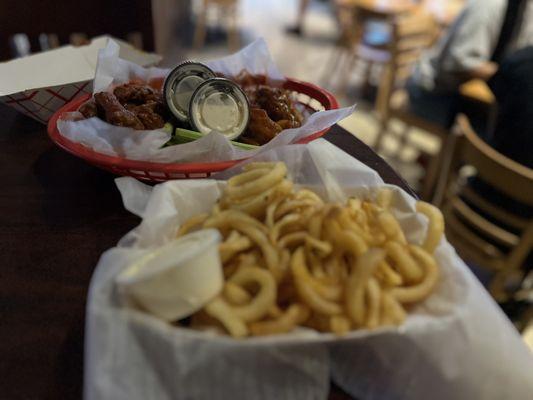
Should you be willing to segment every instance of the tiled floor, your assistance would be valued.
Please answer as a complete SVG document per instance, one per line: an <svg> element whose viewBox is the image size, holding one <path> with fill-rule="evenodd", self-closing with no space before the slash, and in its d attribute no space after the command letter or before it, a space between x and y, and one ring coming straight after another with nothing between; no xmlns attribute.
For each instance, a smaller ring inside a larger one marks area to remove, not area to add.
<svg viewBox="0 0 533 400"><path fill-rule="evenodd" d="M335 83L339 76L338 72L327 70L327 62L335 51L335 40L337 36L337 23L329 2L314 0L306 17L303 36L295 36L286 33L285 28L293 24L296 19L298 0L241 0L239 24L242 46L259 37L265 38L276 62L285 75L325 86L336 93ZM352 72L349 86L345 96L337 96L342 106L357 103L358 106L355 113L340 123L343 127L369 145L374 143L377 132L377 121L372 111L372 104L361 99L357 94L361 75L356 67ZM187 49L187 58L202 61L227 55L229 51L223 34L216 34L216 20L212 20L210 32L205 46L199 51ZM421 172L411 161L417 156L416 151L410 150L401 155L401 163L390 160L404 177L412 186L416 186ZM431 152L438 149L439 144L422 132L413 132L410 137L419 147ZM384 142L384 153L393 153L395 149L395 141L391 139ZM170 61L176 58L171 52L164 57ZM325 82L331 81L332 85L326 85Z"/></svg>

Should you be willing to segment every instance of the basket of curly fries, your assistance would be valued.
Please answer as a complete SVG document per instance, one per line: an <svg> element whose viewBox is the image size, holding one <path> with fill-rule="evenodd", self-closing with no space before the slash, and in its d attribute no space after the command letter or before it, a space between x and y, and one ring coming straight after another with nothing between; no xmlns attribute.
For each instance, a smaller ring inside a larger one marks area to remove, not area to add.
<svg viewBox="0 0 533 400"><path fill-rule="evenodd" d="M152 189L129 177L116 180L127 208L143 218L142 223L102 256L92 280L87 311L85 398L90 399L192 398L197 399L327 399L330 379L357 399L401 399L526 398L533 385L527 378L533 360L509 323L445 240L443 215L432 205L413 199L399 188L384 184L375 172L322 139L309 144L275 148L210 179L168 182ZM479 384L488 375L494 383Z"/></svg>

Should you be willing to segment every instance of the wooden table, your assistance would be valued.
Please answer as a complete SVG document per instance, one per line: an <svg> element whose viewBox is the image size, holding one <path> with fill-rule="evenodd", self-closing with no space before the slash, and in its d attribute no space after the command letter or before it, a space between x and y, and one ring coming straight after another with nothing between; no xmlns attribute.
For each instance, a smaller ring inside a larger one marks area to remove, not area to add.
<svg viewBox="0 0 533 400"><path fill-rule="evenodd" d="M396 16L413 10L418 7L432 14L441 26L447 26L452 23L463 8L465 0L424 0L420 1L408 0L336 0L337 6L348 8L356 6L363 8L373 13L377 16L381 16L386 18Z"/></svg>
<svg viewBox="0 0 533 400"><path fill-rule="evenodd" d="M2 259L0 273L0 398L13 400L20 399L81 399L84 325L86 296L91 275L101 253L116 244L119 238L138 224L140 220L124 210L112 175L89 165L56 147L47 137L45 127L5 106L0 104L0 246ZM378 156L367 146L336 125L326 138L380 173L385 181L399 186L412 193L404 181ZM330 399L350 399L334 386Z"/></svg>

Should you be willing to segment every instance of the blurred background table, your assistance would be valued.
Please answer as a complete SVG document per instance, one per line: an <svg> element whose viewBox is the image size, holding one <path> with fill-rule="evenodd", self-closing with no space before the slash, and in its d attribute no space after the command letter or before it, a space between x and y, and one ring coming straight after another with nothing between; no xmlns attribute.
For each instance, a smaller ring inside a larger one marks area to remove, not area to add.
<svg viewBox="0 0 533 400"><path fill-rule="evenodd" d="M82 387L84 322L86 297L91 275L102 252L116 244L119 238L139 223L139 219L123 209L119 193L114 184L114 176L89 165L54 146L47 136L44 126L0 104L0 180L2 184L0 195L0 247L3 260L0 276L0 397L4 399L80 399ZM378 156L367 146L340 127L335 126L325 138L379 172L385 181L410 190L403 180ZM350 399L340 389L333 387L330 399Z"/></svg>
<svg viewBox="0 0 533 400"><path fill-rule="evenodd" d="M373 12L377 15L381 15L387 17L396 16L411 11L417 7L425 10L432 14L441 26L447 26L451 24L459 13L464 5L465 0L449 0L445 1L439 0L424 0L420 1L408 0L335 0L339 6L348 8L357 6Z"/></svg>

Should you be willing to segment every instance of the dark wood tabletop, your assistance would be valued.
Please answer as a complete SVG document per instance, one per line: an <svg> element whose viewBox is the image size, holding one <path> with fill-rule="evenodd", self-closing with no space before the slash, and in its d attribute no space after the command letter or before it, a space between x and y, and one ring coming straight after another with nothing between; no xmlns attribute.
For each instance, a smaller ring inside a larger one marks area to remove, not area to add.
<svg viewBox="0 0 533 400"><path fill-rule="evenodd" d="M124 210L112 175L89 165L56 147L49 139L44 126L0 104L0 251L0 399L81 399L82 387L84 324L86 297L91 276L101 253L114 246L121 237L139 223L139 219ZM325 136L328 140L376 170L386 182L397 185L412 193L404 181L379 157L369 147L340 127L336 126ZM330 399L350 399L340 389L333 386Z"/></svg>

